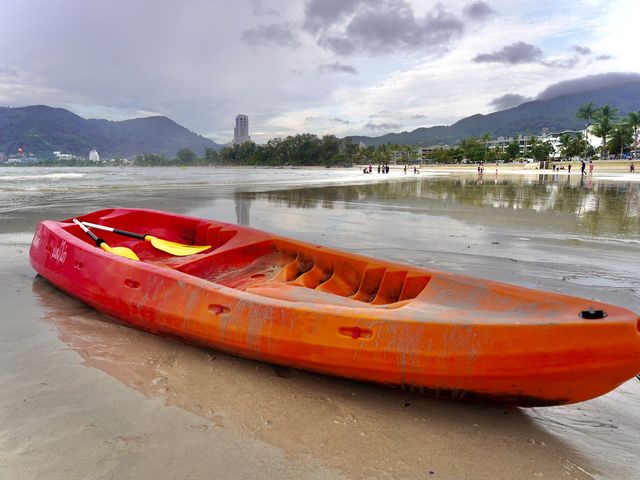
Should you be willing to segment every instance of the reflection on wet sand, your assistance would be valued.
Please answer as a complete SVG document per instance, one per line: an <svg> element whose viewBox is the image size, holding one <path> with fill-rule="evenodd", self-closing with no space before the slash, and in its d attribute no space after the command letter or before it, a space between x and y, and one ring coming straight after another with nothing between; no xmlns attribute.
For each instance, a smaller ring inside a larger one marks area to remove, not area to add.
<svg viewBox="0 0 640 480"><path fill-rule="evenodd" d="M640 187L638 183L607 182L603 181L593 183L591 179L547 175L531 176L504 176L487 183L480 176L434 177L408 181L402 180L378 183L277 190L260 193L250 192L236 192L234 196L239 222L248 221L248 203L255 199L262 199L279 206L290 208L334 208L341 205L348 209L356 209L373 202L384 202L387 210L402 209L427 210L437 208L455 214L456 208L467 207L492 210L501 215L521 215L525 212L546 216L562 215L565 228L582 234L597 235L624 235L640 233Z"/></svg>
<svg viewBox="0 0 640 480"><path fill-rule="evenodd" d="M149 397L157 399L203 417L202 429L238 429L283 450L291 457L299 459L312 458L351 477L368 478L480 478L591 478L587 473L595 470L589 461L546 432L521 409L440 401L378 386L278 368L171 341L120 325L62 294L41 278L35 278L32 288L45 313L45 319L56 327L58 337L71 349L79 354L86 365L100 370Z"/></svg>

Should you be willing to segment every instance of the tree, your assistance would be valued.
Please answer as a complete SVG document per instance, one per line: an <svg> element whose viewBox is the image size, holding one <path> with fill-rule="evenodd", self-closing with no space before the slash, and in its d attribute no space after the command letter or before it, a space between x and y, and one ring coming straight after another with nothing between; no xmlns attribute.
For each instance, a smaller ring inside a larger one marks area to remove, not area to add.
<svg viewBox="0 0 640 480"><path fill-rule="evenodd" d="M610 105L605 105L597 112L595 128L594 129L594 134L600 138L602 138L603 143L602 146L602 158L608 159L608 150L607 141L613 127L613 123L616 117L617 109L612 108Z"/></svg>
<svg viewBox="0 0 640 480"><path fill-rule="evenodd" d="M505 151L506 157L506 158L510 160L514 160L519 156L520 152L520 146L518 141L512 141L512 142L508 144Z"/></svg>
<svg viewBox="0 0 640 480"><path fill-rule="evenodd" d="M633 133L633 137L634 143L633 141L634 150L633 157L637 158L638 134L640 127L640 111L636 112L628 112L625 122L631 129Z"/></svg>
<svg viewBox="0 0 640 480"><path fill-rule="evenodd" d="M614 151L619 151L622 158L625 146L631 143L632 139L632 129L625 123L620 123L613 126L611 133L610 144L609 142L610 148Z"/></svg>
<svg viewBox="0 0 640 480"><path fill-rule="evenodd" d="M554 152L554 147L550 143L546 142L536 142L531 149L531 154L535 160L539 161L548 160L550 154Z"/></svg>
<svg viewBox="0 0 640 480"><path fill-rule="evenodd" d="M585 104L579 107L576 117L585 120L585 138L588 144L588 130L592 120L596 114L598 110L594 105L594 102L590 102L587 104ZM585 157L586 155L586 148L585 150Z"/></svg>
<svg viewBox="0 0 640 480"><path fill-rule="evenodd" d="M570 152L572 143L572 139L570 135L565 133L560 136L559 142L560 144L560 154L562 159L570 157Z"/></svg>
<svg viewBox="0 0 640 480"><path fill-rule="evenodd" d="M198 157L196 153L192 150L188 148L184 148L179 150L176 156L176 159L179 164L184 165L195 163Z"/></svg>
<svg viewBox="0 0 640 480"><path fill-rule="evenodd" d="M484 161L485 155L485 149L484 145L474 138L463 139L460 145L460 149L465 158L474 163L478 163Z"/></svg>

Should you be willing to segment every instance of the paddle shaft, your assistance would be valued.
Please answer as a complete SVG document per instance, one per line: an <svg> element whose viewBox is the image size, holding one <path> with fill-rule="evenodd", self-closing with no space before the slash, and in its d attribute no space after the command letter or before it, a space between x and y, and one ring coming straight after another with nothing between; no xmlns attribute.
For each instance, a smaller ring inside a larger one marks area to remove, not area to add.
<svg viewBox="0 0 640 480"><path fill-rule="evenodd" d="M106 242L104 240L100 238L91 231L81 222L76 219L73 219L73 222L77 225L89 236L95 241L97 247L102 247L100 246Z"/></svg>
<svg viewBox="0 0 640 480"><path fill-rule="evenodd" d="M146 240L147 234L140 234L133 232L118 229L101 225L95 224L88 222L81 222L86 226L122 235L142 240Z"/></svg>

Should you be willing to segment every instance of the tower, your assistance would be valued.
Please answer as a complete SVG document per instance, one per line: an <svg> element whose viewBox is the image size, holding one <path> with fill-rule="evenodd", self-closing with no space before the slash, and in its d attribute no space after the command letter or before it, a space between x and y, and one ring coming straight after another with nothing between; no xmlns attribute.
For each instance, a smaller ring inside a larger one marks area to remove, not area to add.
<svg viewBox="0 0 640 480"><path fill-rule="evenodd" d="M237 114L235 121L233 145L239 145L246 142L251 140L249 135L248 116L243 114Z"/></svg>

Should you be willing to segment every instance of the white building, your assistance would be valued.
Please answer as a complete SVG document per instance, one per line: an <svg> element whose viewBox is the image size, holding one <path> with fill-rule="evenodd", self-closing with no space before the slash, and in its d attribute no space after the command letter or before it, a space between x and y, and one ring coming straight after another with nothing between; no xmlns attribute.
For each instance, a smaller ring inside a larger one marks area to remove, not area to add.
<svg viewBox="0 0 640 480"><path fill-rule="evenodd" d="M233 145L240 145L246 142L251 141L249 134L249 123L248 116L243 114L237 114L235 121L234 134Z"/></svg>
<svg viewBox="0 0 640 480"><path fill-rule="evenodd" d="M93 162L99 162L100 160L99 154L98 154L97 150L93 149L89 152L89 160Z"/></svg>

